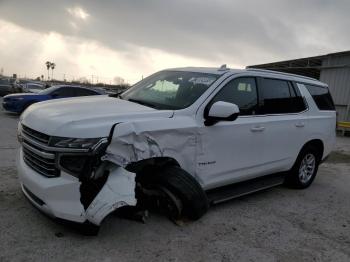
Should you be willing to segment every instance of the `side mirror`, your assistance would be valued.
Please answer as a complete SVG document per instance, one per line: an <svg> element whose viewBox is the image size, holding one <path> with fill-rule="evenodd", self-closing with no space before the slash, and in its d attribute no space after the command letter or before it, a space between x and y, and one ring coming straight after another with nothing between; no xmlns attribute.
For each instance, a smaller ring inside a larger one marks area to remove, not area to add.
<svg viewBox="0 0 350 262"><path fill-rule="evenodd" d="M236 120L239 115L239 109L237 105L236 104L220 101L218 101L211 105L211 107L207 108L205 111L205 125L208 126L214 125L216 123L220 121L232 121Z"/></svg>
<svg viewBox="0 0 350 262"><path fill-rule="evenodd" d="M53 98L57 98L59 95L56 93L52 93L51 96Z"/></svg>

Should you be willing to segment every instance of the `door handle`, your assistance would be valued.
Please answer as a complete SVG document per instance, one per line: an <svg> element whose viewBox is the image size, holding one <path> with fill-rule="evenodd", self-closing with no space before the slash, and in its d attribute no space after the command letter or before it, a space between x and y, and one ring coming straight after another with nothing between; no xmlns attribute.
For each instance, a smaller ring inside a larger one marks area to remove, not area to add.
<svg viewBox="0 0 350 262"><path fill-rule="evenodd" d="M257 127L252 127L251 130L253 132L261 132L265 130L265 127L259 126L255 126Z"/></svg>
<svg viewBox="0 0 350 262"><path fill-rule="evenodd" d="M300 123L296 123L295 126L298 127L304 127L305 125L305 123L303 122L298 122Z"/></svg>

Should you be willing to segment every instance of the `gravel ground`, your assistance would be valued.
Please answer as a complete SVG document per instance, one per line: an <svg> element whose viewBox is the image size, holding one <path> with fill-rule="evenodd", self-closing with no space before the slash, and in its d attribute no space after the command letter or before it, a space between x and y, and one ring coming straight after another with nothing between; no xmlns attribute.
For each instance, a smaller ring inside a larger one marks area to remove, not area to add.
<svg viewBox="0 0 350 262"><path fill-rule="evenodd" d="M146 224L128 220L112 215L104 223L97 237L88 237L80 235L68 228L58 224L44 216L29 204L22 194L17 180L15 158L17 145L16 132L18 116L5 113L0 110L0 255L0 261L135 261L350 261L350 138L338 138L337 149L326 163L320 167L318 176L312 186L306 190L294 190L278 187L215 206L199 221L179 226L174 225L164 217L152 213Z"/></svg>

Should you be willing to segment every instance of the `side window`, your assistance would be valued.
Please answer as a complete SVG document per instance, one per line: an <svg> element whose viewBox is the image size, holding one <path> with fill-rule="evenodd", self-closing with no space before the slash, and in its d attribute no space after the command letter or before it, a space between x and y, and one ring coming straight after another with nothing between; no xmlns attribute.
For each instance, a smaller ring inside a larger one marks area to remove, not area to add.
<svg viewBox="0 0 350 262"><path fill-rule="evenodd" d="M86 96L97 95L97 93L95 91L81 88L76 88L75 91L75 96Z"/></svg>
<svg viewBox="0 0 350 262"><path fill-rule="evenodd" d="M305 84L304 85L307 89L313 98L319 110L335 110L335 107L331 96L327 87L317 86Z"/></svg>
<svg viewBox="0 0 350 262"><path fill-rule="evenodd" d="M276 79L272 79L262 78L261 81L261 86L259 90L261 95L261 103L259 112L262 114L274 114L293 113L301 111L299 107L302 105L297 106L293 103L298 99L300 104L301 96L299 99L291 85L288 81Z"/></svg>
<svg viewBox="0 0 350 262"><path fill-rule="evenodd" d="M256 83L255 78L243 77L245 78L238 78L233 80L225 85L216 95L210 104L212 104L218 101L230 102L235 104L239 107L240 111L240 115L253 115L256 113L257 105L257 94Z"/></svg>
<svg viewBox="0 0 350 262"><path fill-rule="evenodd" d="M53 94L58 96L59 97L73 97L74 95L74 89L69 87L62 87L58 89L53 92Z"/></svg>
<svg viewBox="0 0 350 262"><path fill-rule="evenodd" d="M291 90L291 113L295 113L305 111L307 108L304 99L301 95L300 91L297 86L296 84L289 82Z"/></svg>

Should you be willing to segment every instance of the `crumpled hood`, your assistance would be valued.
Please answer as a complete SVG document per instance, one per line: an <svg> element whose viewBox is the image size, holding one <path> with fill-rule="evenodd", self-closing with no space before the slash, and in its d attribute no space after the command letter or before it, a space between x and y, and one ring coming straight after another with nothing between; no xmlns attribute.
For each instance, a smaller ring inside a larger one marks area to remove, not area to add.
<svg viewBox="0 0 350 262"><path fill-rule="evenodd" d="M173 116L173 110L158 110L124 100L106 96L92 96L90 97L81 97L53 100L37 103L28 107L21 116L20 122L25 125L33 129L51 136L83 138L105 137L108 136L113 124L147 118L153 119L158 118L169 118Z"/></svg>

